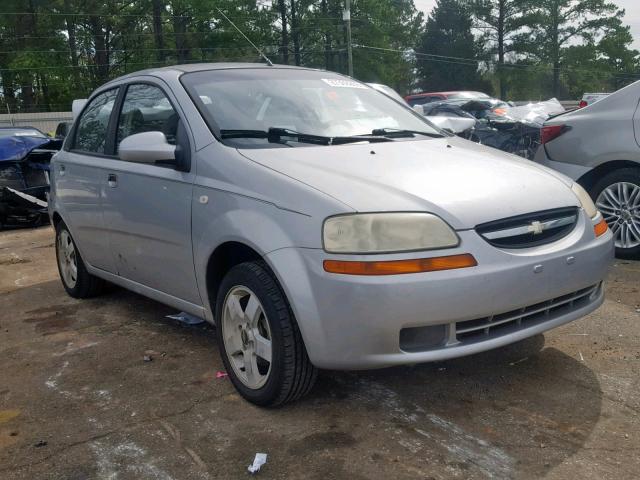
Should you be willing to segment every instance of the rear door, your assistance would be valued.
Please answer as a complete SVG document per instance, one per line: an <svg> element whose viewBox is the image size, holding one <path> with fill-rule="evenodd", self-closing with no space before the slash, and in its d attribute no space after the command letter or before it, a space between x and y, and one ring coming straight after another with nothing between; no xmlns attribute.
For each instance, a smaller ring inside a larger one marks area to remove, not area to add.
<svg viewBox="0 0 640 480"><path fill-rule="evenodd" d="M109 133L113 120L112 115L119 90L117 87L100 93L88 102L79 119L70 139L70 147L57 155L53 163L53 174L55 178L55 187L56 201L61 207L61 213L71 232L84 260L94 267L111 272L114 271L113 260L109 250L102 211L101 192L103 184L103 173L104 163L109 157L110 148Z"/></svg>
<svg viewBox="0 0 640 480"><path fill-rule="evenodd" d="M191 207L194 173L178 171L172 167L164 165L132 162L115 159L109 161L109 167L102 179L105 194L103 208L113 262L119 275L162 292L195 304L201 304L195 278L191 238ZM180 119L182 115L173 96L162 85L153 81L127 84L118 114L114 150L116 154L120 142L130 135L151 131L161 131L169 141L190 152L188 133Z"/></svg>

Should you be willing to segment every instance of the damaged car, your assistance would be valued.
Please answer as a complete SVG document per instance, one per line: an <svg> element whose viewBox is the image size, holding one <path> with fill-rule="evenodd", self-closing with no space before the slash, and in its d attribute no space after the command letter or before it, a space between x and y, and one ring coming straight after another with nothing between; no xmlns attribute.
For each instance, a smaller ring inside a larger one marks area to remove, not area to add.
<svg viewBox="0 0 640 480"><path fill-rule="evenodd" d="M37 129L30 127L9 127L0 129L0 227L37 226L48 221L47 208L47 198L50 180L49 173L50 159L61 147L61 141L49 137Z"/></svg>
<svg viewBox="0 0 640 480"><path fill-rule="evenodd" d="M418 105L413 108L433 122L442 126L445 122L441 118L454 118L475 119L472 124L455 121L449 122L456 127L451 132L469 140L529 159L533 159L540 145L541 131L544 122L552 116L565 111L561 104L554 99L545 102L533 103L521 106L515 106L497 99L480 97L471 99L457 99L434 102L423 105Z"/></svg>
<svg viewBox="0 0 640 480"><path fill-rule="evenodd" d="M516 342L582 317L600 306L604 298L603 280L613 259L612 234L587 193L565 176L525 160L446 133L409 108L347 76L299 67L225 63L179 65L132 73L104 84L86 102L62 148L53 158L49 211L56 230L56 257L62 285L73 298L96 296L108 281L214 323L219 353L235 389L246 399L258 405L278 405L298 399L312 389L318 369L358 370L437 361L473 354Z"/></svg>

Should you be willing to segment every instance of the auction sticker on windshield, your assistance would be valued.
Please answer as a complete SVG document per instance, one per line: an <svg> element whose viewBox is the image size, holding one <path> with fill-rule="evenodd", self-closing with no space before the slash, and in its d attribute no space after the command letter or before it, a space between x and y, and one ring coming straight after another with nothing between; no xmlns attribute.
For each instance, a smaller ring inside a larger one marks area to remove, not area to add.
<svg viewBox="0 0 640 480"><path fill-rule="evenodd" d="M364 85L354 81L338 79L329 79L323 78L322 81L333 87L346 88L354 88L365 89L369 88Z"/></svg>

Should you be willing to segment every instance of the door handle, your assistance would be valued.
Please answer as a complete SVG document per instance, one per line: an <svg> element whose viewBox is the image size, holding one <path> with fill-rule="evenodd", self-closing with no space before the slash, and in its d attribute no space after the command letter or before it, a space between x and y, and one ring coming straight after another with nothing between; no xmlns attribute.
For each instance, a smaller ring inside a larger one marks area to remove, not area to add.
<svg viewBox="0 0 640 480"><path fill-rule="evenodd" d="M58 170L61 177L65 175L66 169L65 165L64 164L60 164Z"/></svg>
<svg viewBox="0 0 640 480"><path fill-rule="evenodd" d="M115 174L108 174L108 183L109 187L114 188L117 186L117 175Z"/></svg>

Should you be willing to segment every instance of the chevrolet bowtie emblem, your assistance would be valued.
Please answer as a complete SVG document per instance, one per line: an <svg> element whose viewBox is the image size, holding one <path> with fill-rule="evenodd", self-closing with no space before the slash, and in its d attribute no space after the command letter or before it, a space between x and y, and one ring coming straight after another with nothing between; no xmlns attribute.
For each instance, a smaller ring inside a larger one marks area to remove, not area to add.
<svg viewBox="0 0 640 480"><path fill-rule="evenodd" d="M528 232L529 232L535 235L542 234L545 229L546 227L547 226L538 221L533 221L527 228Z"/></svg>

